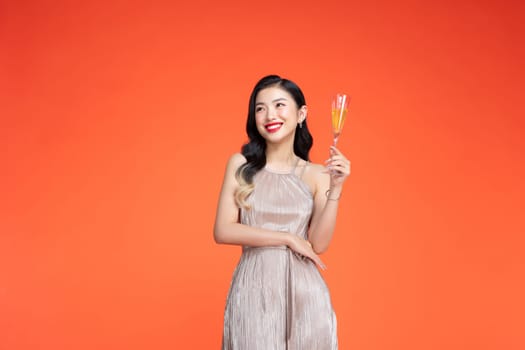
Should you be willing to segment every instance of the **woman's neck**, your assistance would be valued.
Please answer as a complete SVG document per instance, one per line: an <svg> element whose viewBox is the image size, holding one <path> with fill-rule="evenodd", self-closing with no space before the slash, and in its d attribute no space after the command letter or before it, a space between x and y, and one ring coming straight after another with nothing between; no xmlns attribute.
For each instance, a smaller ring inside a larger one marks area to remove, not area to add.
<svg viewBox="0 0 525 350"><path fill-rule="evenodd" d="M292 166L296 163L297 157L293 150L293 143L288 145L284 144L267 144L266 151L266 164L272 165L278 167L287 167Z"/></svg>

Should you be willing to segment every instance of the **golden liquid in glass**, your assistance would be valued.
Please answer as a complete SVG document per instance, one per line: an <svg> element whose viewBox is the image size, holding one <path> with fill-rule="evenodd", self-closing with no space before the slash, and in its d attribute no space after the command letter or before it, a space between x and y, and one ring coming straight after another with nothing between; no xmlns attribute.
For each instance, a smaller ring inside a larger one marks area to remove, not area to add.
<svg viewBox="0 0 525 350"><path fill-rule="evenodd" d="M344 124L344 122L346 118L347 113L347 109L335 108L337 109L332 109L332 126L334 134L334 135L338 136L340 134Z"/></svg>

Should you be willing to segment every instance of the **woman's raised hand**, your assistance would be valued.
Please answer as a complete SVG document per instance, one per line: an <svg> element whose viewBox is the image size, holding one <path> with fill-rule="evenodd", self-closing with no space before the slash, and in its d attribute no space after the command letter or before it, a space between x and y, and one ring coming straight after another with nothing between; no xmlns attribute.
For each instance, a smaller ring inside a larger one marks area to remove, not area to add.
<svg viewBox="0 0 525 350"><path fill-rule="evenodd" d="M351 173L351 164L349 160L341 153L341 151L334 146L330 146L330 158L325 162L328 171L330 175L330 188L341 186L346 179Z"/></svg>

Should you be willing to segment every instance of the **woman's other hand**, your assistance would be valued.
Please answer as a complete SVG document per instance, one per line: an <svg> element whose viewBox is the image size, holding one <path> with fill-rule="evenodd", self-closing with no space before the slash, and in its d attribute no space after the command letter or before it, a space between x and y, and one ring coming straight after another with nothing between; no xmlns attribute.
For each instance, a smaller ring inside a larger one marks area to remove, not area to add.
<svg viewBox="0 0 525 350"><path fill-rule="evenodd" d="M311 259L315 263L324 271L326 267L319 257L314 251L311 243L307 240L306 240L299 236L290 233L290 240L288 246L291 250L299 254L304 257Z"/></svg>

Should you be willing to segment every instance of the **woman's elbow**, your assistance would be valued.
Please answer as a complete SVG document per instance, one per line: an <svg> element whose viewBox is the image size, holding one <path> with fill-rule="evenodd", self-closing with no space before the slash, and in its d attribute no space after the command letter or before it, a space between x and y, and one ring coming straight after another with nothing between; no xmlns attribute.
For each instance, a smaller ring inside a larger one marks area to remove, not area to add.
<svg viewBox="0 0 525 350"><path fill-rule="evenodd" d="M318 255L325 253L328 249L328 245L322 245L324 246L319 245L315 245L312 247L314 252Z"/></svg>
<svg viewBox="0 0 525 350"><path fill-rule="evenodd" d="M215 226L213 231L213 235L215 243L220 244L225 244L225 238L223 232L219 227Z"/></svg>

